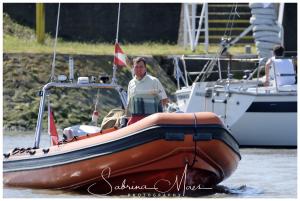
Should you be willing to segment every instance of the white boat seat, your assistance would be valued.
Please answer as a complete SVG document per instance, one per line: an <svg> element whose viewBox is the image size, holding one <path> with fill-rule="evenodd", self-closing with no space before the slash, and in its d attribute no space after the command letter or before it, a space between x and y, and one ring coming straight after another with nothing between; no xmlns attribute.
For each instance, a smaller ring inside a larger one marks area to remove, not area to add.
<svg viewBox="0 0 300 201"><path fill-rule="evenodd" d="M63 130L63 134L68 138L66 139L71 139L76 136L77 137L88 134L92 134L97 133L101 131L101 128L95 126L87 125L77 125L69 127L68 127Z"/></svg>
<svg viewBox="0 0 300 201"><path fill-rule="evenodd" d="M275 60L274 58L272 64L274 71L276 87L281 88L281 86L290 85L294 85L296 81L295 75L296 76L292 59L280 59L276 58Z"/></svg>

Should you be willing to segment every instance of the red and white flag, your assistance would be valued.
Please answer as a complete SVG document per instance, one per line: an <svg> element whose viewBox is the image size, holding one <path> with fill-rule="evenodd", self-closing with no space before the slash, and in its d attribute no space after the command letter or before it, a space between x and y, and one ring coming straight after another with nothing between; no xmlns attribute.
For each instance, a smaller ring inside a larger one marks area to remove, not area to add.
<svg viewBox="0 0 300 201"><path fill-rule="evenodd" d="M126 53L125 55L118 43L115 43L115 51L114 60L114 64L119 67L122 67L127 65L126 62L126 58L127 60Z"/></svg>
<svg viewBox="0 0 300 201"><path fill-rule="evenodd" d="M58 140L59 140L57 131L54 119L54 116L52 111L50 107L50 105L48 105L48 134L50 135L51 139L51 143L52 145L56 145L58 144Z"/></svg>

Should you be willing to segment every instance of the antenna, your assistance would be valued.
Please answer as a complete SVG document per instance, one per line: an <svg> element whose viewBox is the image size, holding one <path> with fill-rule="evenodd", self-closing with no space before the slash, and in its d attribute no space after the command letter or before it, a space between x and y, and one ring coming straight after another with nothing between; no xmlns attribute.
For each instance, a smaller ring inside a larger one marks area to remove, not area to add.
<svg viewBox="0 0 300 201"><path fill-rule="evenodd" d="M120 13L121 3L119 3L118 10L117 26L116 36L115 45L118 43L119 27L120 15ZM115 62L113 65L113 73L112 82L110 83L115 84L116 82L116 72L117 68ZM114 57L116 56L115 54Z"/></svg>
<svg viewBox="0 0 300 201"><path fill-rule="evenodd" d="M73 57L70 56L69 59L69 78L70 82L73 82L74 78L74 64Z"/></svg>
<svg viewBox="0 0 300 201"><path fill-rule="evenodd" d="M121 3L119 3L118 10L117 26L116 38L115 42L118 43L118 39L119 35L118 37L119 33L119 27L120 17L120 13Z"/></svg>
<svg viewBox="0 0 300 201"><path fill-rule="evenodd" d="M60 10L60 2L58 5L57 21L56 27L56 31L54 43L54 52L52 64L51 77L51 81L54 81L55 77L54 78L55 74L54 76L55 68L56 52L57 39L58 33L59 22Z"/></svg>

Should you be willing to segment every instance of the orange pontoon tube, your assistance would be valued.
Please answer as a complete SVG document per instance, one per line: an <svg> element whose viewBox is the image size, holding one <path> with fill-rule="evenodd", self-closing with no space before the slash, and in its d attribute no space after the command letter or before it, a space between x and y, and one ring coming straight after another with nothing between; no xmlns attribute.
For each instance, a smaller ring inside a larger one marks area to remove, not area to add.
<svg viewBox="0 0 300 201"><path fill-rule="evenodd" d="M192 189L200 189L214 186L230 176L236 169L240 159L239 146L237 142L215 114L207 112L201 113L156 113L126 127L101 135L91 135L81 139L49 147L49 149L38 149L15 153L7 154L3 164L3 179L4 185L33 188L82 190L94 194L102 195L117 194L125 194L139 192L148 192L167 193L171 192L182 193Z"/></svg>

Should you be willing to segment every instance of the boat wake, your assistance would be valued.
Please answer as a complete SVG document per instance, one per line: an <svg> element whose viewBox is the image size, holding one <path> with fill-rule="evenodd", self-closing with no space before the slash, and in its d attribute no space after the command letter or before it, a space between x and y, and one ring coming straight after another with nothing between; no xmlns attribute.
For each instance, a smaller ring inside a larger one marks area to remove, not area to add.
<svg viewBox="0 0 300 201"><path fill-rule="evenodd" d="M257 188L251 187L244 185L237 187L229 187L221 185L219 185L214 188L215 193L220 193L232 195L247 197L248 196L250 197L258 195L263 194L263 190Z"/></svg>
<svg viewBox="0 0 300 201"><path fill-rule="evenodd" d="M251 187L244 185L237 187L229 187L222 185L217 185L210 190L206 190L198 191L191 193L187 193L186 196L189 197L227 197L227 195L230 197L235 197L233 196L242 197L251 197L263 194L264 193L263 190L257 188Z"/></svg>

